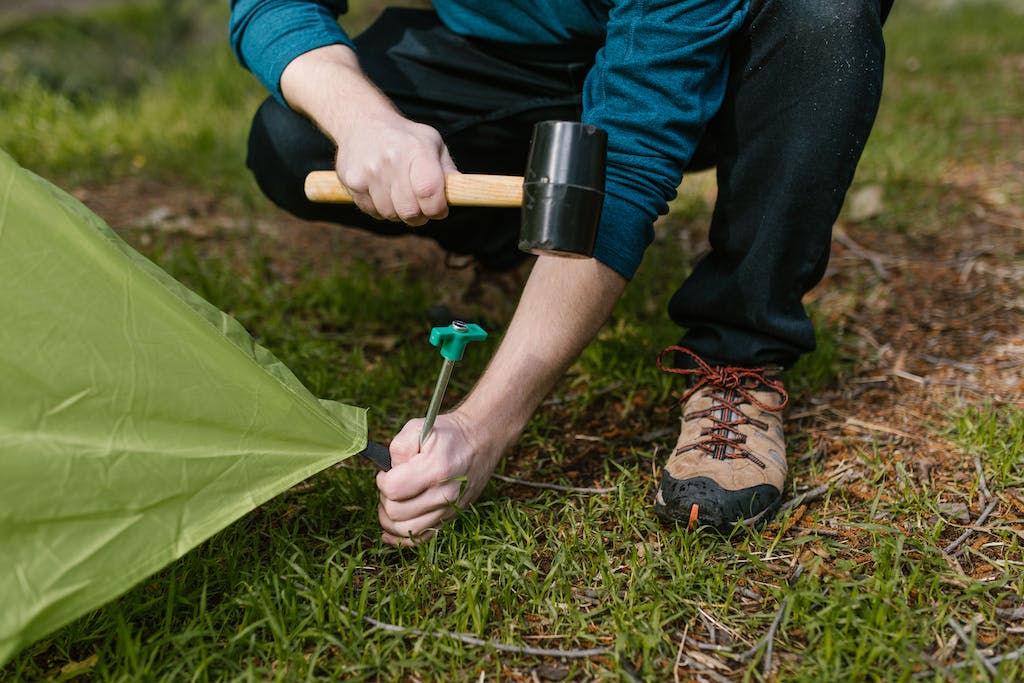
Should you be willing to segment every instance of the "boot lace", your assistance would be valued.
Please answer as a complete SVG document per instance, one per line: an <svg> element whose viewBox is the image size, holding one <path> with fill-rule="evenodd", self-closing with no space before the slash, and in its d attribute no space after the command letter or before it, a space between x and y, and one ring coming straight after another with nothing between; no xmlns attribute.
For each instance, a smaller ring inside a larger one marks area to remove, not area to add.
<svg viewBox="0 0 1024 683"><path fill-rule="evenodd" d="M745 446L747 438L739 429L749 424L763 431L769 430L769 424L748 416L739 409L742 404L751 404L765 411L776 412L782 411L788 403L789 398L781 380L765 377L766 368L748 368L729 366L712 366L686 347L674 345L664 349L659 353L657 361L660 370L690 378L692 384L679 401L684 404L701 389L708 388L712 403L709 408L684 415L684 420L707 419L711 425L701 427L699 440L676 448L676 454L695 448L716 459L733 458L747 458L763 469L766 464ZM669 352L683 353L693 361L694 368L678 368L665 365L662 358ZM773 392L781 398L779 406L772 406L757 398L752 392L760 388Z"/></svg>

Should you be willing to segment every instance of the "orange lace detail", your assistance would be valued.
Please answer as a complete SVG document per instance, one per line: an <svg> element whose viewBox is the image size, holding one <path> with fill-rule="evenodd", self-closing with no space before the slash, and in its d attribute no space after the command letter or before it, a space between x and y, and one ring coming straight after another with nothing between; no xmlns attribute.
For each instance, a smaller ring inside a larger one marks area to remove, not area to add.
<svg viewBox="0 0 1024 683"><path fill-rule="evenodd" d="M724 394L712 394L714 402L711 408L695 412L683 417L687 420L705 418L711 421L711 426L700 429L701 440L677 448L677 453L696 448L715 458L747 458L763 468L765 463L745 447L747 437L738 429L748 423L761 430L769 429L766 423L747 416L738 407L746 402L771 413L783 410L788 403L789 398L781 380L766 378L765 368L748 368L729 366L711 366L692 351L682 346L669 346L659 353L657 361L660 370L689 377L695 380L680 400L683 404L695 393L706 386L724 389ZM662 361L667 352L680 352L690 357L696 367L690 368L667 367ZM752 392L760 388L775 392L781 399L780 405L772 406L755 397Z"/></svg>

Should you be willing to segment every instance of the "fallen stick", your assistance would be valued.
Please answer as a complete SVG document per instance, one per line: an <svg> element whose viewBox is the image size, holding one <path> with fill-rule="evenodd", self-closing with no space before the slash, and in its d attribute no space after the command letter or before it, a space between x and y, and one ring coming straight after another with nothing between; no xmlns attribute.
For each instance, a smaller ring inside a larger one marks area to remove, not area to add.
<svg viewBox="0 0 1024 683"><path fill-rule="evenodd" d="M885 282L892 278L883 263L885 256L869 250L857 243L851 238L842 229L834 229L833 234L836 241L846 248L852 253L868 262L879 278Z"/></svg>
<svg viewBox="0 0 1024 683"><path fill-rule="evenodd" d="M966 530L956 539L944 548L943 553L954 556L961 554L963 550L960 546L974 533L976 528L982 525L987 519L996 506L998 501L992 500L971 527Z"/></svg>
<svg viewBox="0 0 1024 683"><path fill-rule="evenodd" d="M993 664L978 651L976 640L968 636L953 618L948 618L947 623L965 645L969 645L970 649L994 680L998 679L998 672Z"/></svg>
<svg viewBox="0 0 1024 683"><path fill-rule="evenodd" d="M1012 651L1006 654L987 658L982 657L983 661L990 665L995 665L1007 661L1014 661L1018 659L1024 658L1024 647L1014 651ZM970 666L973 662L963 661L948 666L951 669L958 669Z"/></svg>
<svg viewBox="0 0 1024 683"><path fill-rule="evenodd" d="M774 645L775 636L778 629L787 610L791 594L787 593L781 601L771 624L768 630L762 638L758 640L752 648L740 654L738 658L742 661L748 661L754 657L763 647L765 651L765 656L762 662L762 675L766 677L770 674Z"/></svg>
<svg viewBox="0 0 1024 683"><path fill-rule="evenodd" d="M976 665L976 662L969 660L961 661L945 666L941 665L932 658L926 656L925 660L934 670L938 670L950 679L950 672L956 670ZM1007 661L1013 661L1024 658L1024 647L1019 649L1002 655L990 657L982 657L978 655L986 664L986 670L988 671L988 665L994 666ZM918 671L913 674L913 678L917 679L925 677L929 675L929 671Z"/></svg>
<svg viewBox="0 0 1024 683"><path fill-rule="evenodd" d="M771 667L775 635L780 625L789 603L790 596L788 593L783 599L770 627L765 637L766 638L765 657L762 663L762 674L767 678L771 671Z"/></svg>
<svg viewBox="0 0 1024 683"><path fill-rule="evenodd" d="M922 652L920 655L923 661L935 672L940 674L948 681L955 683L956 680L949 668L940 663L940 662L930 655ZM920 677L920 674L925 672L917 672L914 677Z"/></svg>
<svg viewBox="0 0 1024 683"><path fill-rule="evenodd" d="M974 456L974 463L978 476L979 488L985 497L985 501L992 501L993 496L987 485L987 481L984 472L983 466L979 456Z"/></svg>
<svg viewBox="0 0 1024 683"><path fill-rule="evenodd" d="M576 493L593 494L602 494L616 491L618 487L589 488L587 487L576 487L530 481L498 474L492 474L492 478L508 483L534 488Z"/></svg>
<svg viewBox="0 0 1024 683"><path fill-rule="evenodd" d="M433 638L455 640L469 645L490 647L502 652L535 656L580 659L614 654L612 650L605 648L577 649L558 649L511 645L498 641L478 638L467 634L445 631L427 631L395 625L366 616L361 616L364 621L374 627L388 632L399 633L416 636L425 636ZM339 610L353 616L358 616L354 611L344 606L338 605Z"/></svg>
<svg viewBox="0 0 1024 683"><path fill-rule="evenodd" d="M684 654L681 658L683 662L692 667L699 670L702 673L699 675L705 675L719 683L733 683L732 679L726 677L718 673L706 665Z"/></svg>
<svg viewBox="0 0 1024 683"><path fill-rule="evenodd" d="M832 484L830 483L823 484L799 494L781 505L777 514L779 515L798 505L818 499L828 492Z"/></svg>
<svg viewBox="0 0 1024 683"><path fill-rule="evenodd" d="M685 627L679 644L673 669L673 676L675 683L680 683L679 670L684 653L684 649L690 624L688 622Z"/></svg>
<svg viewBox="0 0 1024 683"><path fill-rule="evenodd" d="M829 491L831 487L844 483L850 476L849 470L847 469L829 481L795 496L781 505L777 514L780 515L790 509L798 505L816 500L824 496Z"/></svg>

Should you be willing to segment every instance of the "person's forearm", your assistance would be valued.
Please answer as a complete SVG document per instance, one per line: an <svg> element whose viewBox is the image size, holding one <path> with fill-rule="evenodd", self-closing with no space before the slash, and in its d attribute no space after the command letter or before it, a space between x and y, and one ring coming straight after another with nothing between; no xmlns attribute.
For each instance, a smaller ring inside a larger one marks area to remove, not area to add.
<svg viewBox="0 0 1024 683"><path fill-rule="evenodd" d="M536 262L507 333L484 374L464 402L457 407L455 413L509 445L517 438L537 407L606 321L625 288L626 279L596 260L578 260L543 255Z"/></svg>
<svg viewBox="0 0 1024 683"><path fill-rule="evenodd" d="M301 55L288 64L282 74L280 83L283 95L290 107L311 119L337 144L344 132L370 117L377 119L402 116L392 103L362 72L355 52L347 46L338 44L321 47Z"/></svg>
<svg viewBox="0 0 1024 683"><path fill-rule="evenodd" d="M343 45L328 45L300 55L287 65L281 77L282 93L290 107L311 119L337 146L336 171L358 207L373 218L402 222L418 227L431 219L445 218L448 211L445 193L445 176L458 172L437 129L406 119L393 103L363 73L353 50Z"/></svg>
<svg viewBox="0 0 1024 683"><path fill-rule="evenodd" d="M427 440L419 441L423 419L410 420L391 442L393 469L376 475L380 496L378 512L384 542L395 545L415 545L430 537L442 524L479 497L505 451L515 442L536 408L605 322L625 288L626 279L596 259L576 260L544 255L537 260L505 337L484 373L466 399L452 411L440 416Z"/></svg>

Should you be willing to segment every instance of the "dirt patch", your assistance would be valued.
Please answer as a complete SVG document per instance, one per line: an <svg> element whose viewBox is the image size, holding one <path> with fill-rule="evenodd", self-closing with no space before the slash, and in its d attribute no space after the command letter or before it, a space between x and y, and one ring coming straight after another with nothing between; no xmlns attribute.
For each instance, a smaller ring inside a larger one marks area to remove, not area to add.
<svg viewBox="0 0 1024 683"><path fill-rule="evenodd" d="M364 230L333 224L302 221L268 204L256 210L241 210L214 194L142 177L129 177L109 185L74 188L71 193L101 217L136 249L158 259L160 245L188 242L199 254L226 258L240 268L251 262L252 252L269 257L272 270L281 281L294 283L312 273L330 274L347 271L356 260L370 264L382 274L403 272L436 284L437 300L449 307L436 315L452 314L470 319L509 320L528 270L529 261L517 270L499 274L487 273L472 267L472 259L448 254L432 240L415 236L383 237Z"/></svg>
<svg viewBox="0 0 1024 683"><path fill-rule="evenodd" d="M114 185L75 188L72 194L105 220L116 230L145 249L155 238L178 236L196 241L206 252L218 254L238 254L254 239L270 240L275 246L273 254L279 270L288 274L311 267L317 270L343 268L357 258L368 261L386 271L406 268L429 269L443 264L445 255L432 241L415 237L385 238L360 230L330 224L302 221L272 207L257 211L242 211L230 208L217 196L181 186L168 185L146 178L127 178Z"/></svg>

